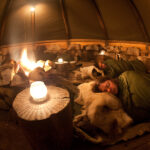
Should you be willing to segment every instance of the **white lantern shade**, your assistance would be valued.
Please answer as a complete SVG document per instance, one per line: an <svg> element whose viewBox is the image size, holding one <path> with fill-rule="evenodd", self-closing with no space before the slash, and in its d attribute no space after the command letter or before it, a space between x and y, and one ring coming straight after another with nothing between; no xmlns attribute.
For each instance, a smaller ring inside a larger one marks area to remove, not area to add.
<svg viewBox="0 0 150 150"><path fill-rule="evenodd" d="M32 97L34 100L38 100L45 99L47 95L47 88L44 83L45 82L39 81L35 81L37 82L33 82L30 87L30 93Z"/></svg>
<svg viewBox="0 0 150 150"><path fill-rule="evenodd" d="M102 51L98 54L102 55L105 55L105 50L101 50Z"/></svg>
<svg viewBox="0 0 150 150"><path fill-rule="evenodd" d="M63 63L63 59L61 58L59 58L58 61L59 63Z"/></svg>

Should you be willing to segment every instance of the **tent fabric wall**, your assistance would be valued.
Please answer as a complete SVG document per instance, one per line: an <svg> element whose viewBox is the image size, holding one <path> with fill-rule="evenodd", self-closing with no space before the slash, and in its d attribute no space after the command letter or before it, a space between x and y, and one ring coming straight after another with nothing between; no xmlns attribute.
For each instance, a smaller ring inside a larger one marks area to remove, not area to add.
<svg viewBox="0 0 150 150"><path fill-rule="evenodd" d="M59 0L43 0L39 1L39 5L37 2L36 6L35 21L35 41L52 40L64 39L66 38L63 20L61 14L61 9L59 4ZM24 0L20 1L21 0L14 0L10 10L7 18L5 27L4 34L2 41L3 44L9 44L27 42L32 42L31 34L32 30L31 19L31 14L29 9L32 4Z"/></svg>
<svg viewBox="0 0 150 150"><path fill-rule="evenodd" d="M42 10L38 12L37 10L36 14L36 36L35 34L36 39L35 39L36 41L49 40L62 40L67 38L66 36L64 23L63 20L62 16L62 12L59 0L41 0L41 8ZM37 9L38 9L38 3L37 5ZM40 5L39 8L40 10Z"/></svg>
<svg viewBox="0 0 150 150"><path fill-rule="evenodd" d="M3 44L20 43L23 41L25 41L25 33L26 35L25 31L24 22L25 17L24 16L25 12L22 12L22 10L20 8L24 6L25 3L23 1L15 0L16 1L12 2L11 6L7 12L8 13L5 19L5 24L4 28L3 35L1 43Z"/></svg>
<svg viewBox="0 0 150 150"><path fill-rule="evenodd" d="M88 38L101 39L105 39L105 36L102 30L98 21L98 19L95 8L91 0L65 0L65 4L67 12L67 16L70 28L71 36L71 38L75 39L75 38L79 39L86 38L84 39Z"/></svg>
<svg viewBox="0 0 150 150"><path fill-rule="evenodd" d="M146 28L149 35L150 38L150 21L149 17L150 11L150 1L148 0L133 0L139 12L140 13Z"/></svg>
<svg viewBox="0 0 150 150"><path fill-rule="evenodd" d="M2 17L6 3L6 0L2 0L4 1L0 1L0 11L1 27L3 22L5 28L3 29L0 41L1 45L6 45L11 44L31 42L36 41L59 40L64 40L68 39L68 36L66 32L64 17L65 17L68 29L69 32L69 39L91 39L106 40L133 41L146 42L143 32L138 22L139 20L132 9L130 2L130 0L34 0L15 0L11 1L11 6L7 12L4 19L2 21ZM139 12L143 20L143 22L148 33L150 36L150 22L148 16L150 9L150 2L147 0L135 0L133 1ZM32 37L31 13L29 9L32 4L32 1L34 2L36 8L35 15L35 31L34 40ZM101 24L99 21L99 17L102 17L106 30L108 34L108 39L106 39L106 36ZM98 14L96 9L97 7L102 16ZM61 1L63 1L64 7L65 10L62 9L62 5ZM65 15L63 17L63 11L65 11ZM95 8L94 2L97 6Z"/></svg>
<svg viewBox="0 0 150 150"><path fill-rule="evenodd" d="M3 16L4 10L6 6L7 2L7 0L3 0L3 3L0 4L0 23L1 21ZM1 27L1 23L0 25Z"/></svg>
<svg viewBox="0 0 150 150"><path fill-rule="evenodd" d="M104 20L108 33L109 39L112 40L120 40L137 41L143 41L144 39L144 38L138 24L134 15L129 5L128 0L106 0L96 0L96 1L98 5L101 10Z"/></svg>
<svg viewBox="0 0 150 150"><path fill-rule="evenodd" d="M3 14L4 9L5 7L5 3L2 3L0 6L0 11L1 9L0 14L0 21L1 21ZM6 1L7 0L5 0L5 1Z"/></svg>

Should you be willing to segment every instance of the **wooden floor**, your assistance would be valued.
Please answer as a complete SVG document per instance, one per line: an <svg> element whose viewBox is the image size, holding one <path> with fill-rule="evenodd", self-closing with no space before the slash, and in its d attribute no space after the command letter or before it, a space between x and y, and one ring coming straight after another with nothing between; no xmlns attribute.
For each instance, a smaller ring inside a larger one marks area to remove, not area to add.
<svg viewBox="0 0 150 150"><path fill-rule="evenodd" d="M16 123L12 118L9 113L4 112L3 114L1 111L0 116L0 150L33 150L30 145L28 141L21 130ZM115 145L111 146L106 146L104 147L100 145L96 145L86 142L80 141L76 139L73 140L72 147L71 146L70 150L149 150L150 148L150 133L148 133L144 135L131 140L126 142L121 142Z"/></svg>
<svg viewBox="0 0 150 150"><path fill-rule="evenodd" d="M104 147L100 145L96 145L84 142L74 141L73 145L72 150L149 150L150 148L150 134L146 134L142 136L131 140L126 142L121 142L112 146L106 146Z"/></svg>
<svg viewBox="0 0 150 150"><path fill-rule="evenodd" d="M1 122L0 125L0 150L33 150L30 145L29 143L23 134L21 130L12 123ZM122 142L115 145L111 146L104 147L100 145L97 145L86 142L80 141L74 139L73 142L71 150L149 150L150 148L150 134L146 134L142 136L132 140L126 142Z"/></svg>

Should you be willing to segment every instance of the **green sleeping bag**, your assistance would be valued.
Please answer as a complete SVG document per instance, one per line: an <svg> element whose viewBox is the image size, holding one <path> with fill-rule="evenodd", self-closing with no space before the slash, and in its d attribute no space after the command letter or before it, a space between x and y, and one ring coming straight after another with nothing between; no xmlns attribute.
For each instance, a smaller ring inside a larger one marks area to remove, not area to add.
<svg viewBox="0 0 150 150"><path fill-rule="evenodd" d="M133 118L135 122L140 122L150 120L150 74L148 74L140 72L130 71L126 71L119 76L119 97L121 101L125 111Z"/></svg>
<svg viewBox="0 0 150 150"><path fill-rule="evenodd" d="M104 74L110 77L114 78L118 76L122 73L129 70L133 70L139 72L146 72L146 68L144 64L139 60L137 59L132 61L118 60L110 59L108 59L104 61L104 63L106 66L106 68L104 70Z"/></svg>

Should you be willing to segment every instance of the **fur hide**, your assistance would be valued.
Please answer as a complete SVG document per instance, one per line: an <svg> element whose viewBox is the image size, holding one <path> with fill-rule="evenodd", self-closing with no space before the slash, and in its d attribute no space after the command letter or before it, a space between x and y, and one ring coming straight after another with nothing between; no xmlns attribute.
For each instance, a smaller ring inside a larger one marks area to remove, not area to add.
<svg viewBox="0 0 150 150"><path fill-rule="evenodd" d="M104 74L102 70L100 70L94 66L88 66L80 68L80 70L78 71L73 72L75 73L75 78L81 80L88 79L86 78L95 79L100 76L104 76Z"/></svg>
<svg viewBox="0 0 150 150"><path fill-rule="evenodd" d="M124 111L118 98L115 96L111 94L106 92L100 93L94 93L92 90L95 83L94 81L87 83L84 83L78 86L79 92L80 90L78 97L74 101L82 105L83 105L84 110L80 116L76 116L74 122L76 122L86 115L88 118L91 124L92 125L100 129L105 133L109 135L112 134L117 134L117 135L122 133L124 129L132 123L132 121L131 117L127 115L125 111Z"/></svg>

